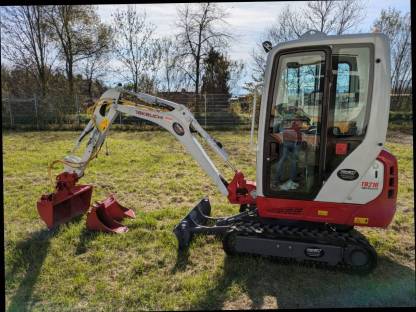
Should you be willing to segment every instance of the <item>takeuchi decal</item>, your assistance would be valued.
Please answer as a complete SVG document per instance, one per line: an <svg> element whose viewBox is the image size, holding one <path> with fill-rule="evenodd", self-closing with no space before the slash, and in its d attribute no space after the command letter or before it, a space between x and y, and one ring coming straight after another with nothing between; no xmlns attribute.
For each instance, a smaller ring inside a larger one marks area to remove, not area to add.
<svg viewBox="0 0 416 312"><path fill-rule="evenodd" d="M163 117L159 115L146 112L138 111L137 110L137 115L141 115L152 118L163 119Z"/></svg>
<svg viewBox="0 0 416 312"><path fill-rule="evenodd" d="M337 172L337 176L341 179L349 181L355 180L359 177L359 173L356 170L352 169L342 169Z"/></svg>

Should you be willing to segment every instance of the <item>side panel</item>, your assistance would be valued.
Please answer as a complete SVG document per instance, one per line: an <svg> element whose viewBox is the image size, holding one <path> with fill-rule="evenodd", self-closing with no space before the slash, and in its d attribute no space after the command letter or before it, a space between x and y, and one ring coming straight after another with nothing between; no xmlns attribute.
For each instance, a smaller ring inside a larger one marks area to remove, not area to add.
<svg viewBox="0 0 416 312"><path fill-rule="evenodd" d="M384 181L384 165L379 160L375 160L364 176L359 180L356 186L346 201L350 203L365 204L377 198L381 193L383 189Z"/></svg>
<svg viewBox="0 0 416 312"><path fill-rule="evenodd" d="M356 187L358 180L348 181L341 179L336 173L342 169L353 169L357 171L361 179L370 168L376 158L380 153L385 142L388 123L390 100L390 61L388 57L389 46L387 42L376 38L375 42L374 73L374 80L369 120L365 138L361 143L333 172L322 187L315 200L320 201L343 203L344 202L352 202L348 199Z"/></svg>
<svg viewBox="0 0 416 312"><path fill-rule="evenodd" d="M293 200L274 198L268 198L261 196L256 197L256 203L259 215L264 218L269 218L293 220L302 220L307 221L338 224L355 225L386 228L392 220L396 209L396 204L398 184L398 171L396 158L384 149L376 159L384 166L383 183L383 187L379 196L366 204L338 203L333 203L317 201L299 200Z"/></svg>

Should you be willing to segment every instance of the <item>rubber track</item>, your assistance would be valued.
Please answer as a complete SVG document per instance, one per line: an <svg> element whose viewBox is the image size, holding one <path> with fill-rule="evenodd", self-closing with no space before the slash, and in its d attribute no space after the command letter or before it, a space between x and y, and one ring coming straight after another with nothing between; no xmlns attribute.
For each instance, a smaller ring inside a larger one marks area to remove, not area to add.
<svg viewBox="0 0 416 312"><path fill-rule="evenodd" d="M355 229L345 232L338 232L329 228L329 229L312 228L291 226L286 226L269 224L265 224L257 220L253 221L242 221L235 223L225 235L223 241L223 247L227 254L239 253L229 244L232 244L232 235L240 235L263 238L276 239L282 239L292 241L297 241L330 245L343 247L344 251L349 246L355 246L363 248L370 254L371 262L368 266L362 267L354 266L344 262L344 261L334 266L331 266L317 259L311 260L302 260L291 258L287 258L272 256L264 256L270 257L284 263L291 263L295 262L328 269L333 270L333 269L351 273L364 274L370 273L375 267L377 262L377 255L374 249L365 237Z"/></svg>

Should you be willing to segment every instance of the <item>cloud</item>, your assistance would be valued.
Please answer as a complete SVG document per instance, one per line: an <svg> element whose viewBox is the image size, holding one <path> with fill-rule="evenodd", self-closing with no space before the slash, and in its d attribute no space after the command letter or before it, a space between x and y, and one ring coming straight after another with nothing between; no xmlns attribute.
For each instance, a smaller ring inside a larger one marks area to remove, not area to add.
<svg viewBox="0 0 416 312"><path fill-rule="evenodd" d="M293 9L299 11L306 7L306 2L302 1L278 1L274 2L236 2L216 3L226 9L229 15L226 19L228 31L232 33L235 38L231 43L229 50L227 51L231 58L242 60L248 64L251 64L252 60L251 54L257 43L261 40L265 30L271 26L276 20L281 11L288 5ZM160 37L173 36L178 30L175 24L177 16L177 7L183 4L178 3L174 4L165 3L163 4L138 4L134 5L137 11L146 12L148 20L156 25L156 35ZM402 11L410 11L410 2L407 0L365 0L366 10L366 16L360 27L363 32L370 31L372 25L374 21L379 15L382 9L390 6L398 9ZM128 5L100 5L98 12L105 22L111 22L111 14L117 9L125 9Z"/></svg>

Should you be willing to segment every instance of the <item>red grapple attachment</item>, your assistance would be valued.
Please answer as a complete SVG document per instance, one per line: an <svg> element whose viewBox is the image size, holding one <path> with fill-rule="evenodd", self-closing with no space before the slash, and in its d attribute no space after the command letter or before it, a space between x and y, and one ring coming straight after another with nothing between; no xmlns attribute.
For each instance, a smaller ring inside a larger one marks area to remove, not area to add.
<svg viewBox="0 0 416 312"><path fill-rule="evenodd" d="M131 209L126 208L119 204L115 198L113 194L106 199L102 202L109 216L113 219L120 221L125 217L133 219L136 217L134 211Z"/></svg>
<svg viewBox="0 0 416 312"><path fill-rule="evenodd" d="M106 205L111 197L100 203L95 203L88 212L87 217L86 226L87 224L87 229L97 231L116 233L124 233L128 231L128 228L120 223L113 219L112 215L110 213L109 206ZM115 200L113 202L117 203Z"/></svg>
<svg viewBox="0 0 416 312"><path fill-rule="evenodd" d="M92 194L92 185L75 185L79 177L74 173L63 172L56 177L56 189L54 193L43 195L37 203L37 209L41 218L46 224L49 229L53 228L68 221L86 212L89 208Z"/></svg>

